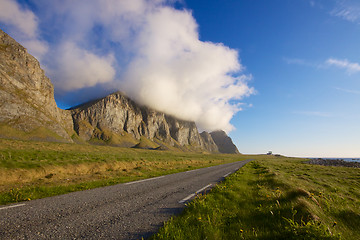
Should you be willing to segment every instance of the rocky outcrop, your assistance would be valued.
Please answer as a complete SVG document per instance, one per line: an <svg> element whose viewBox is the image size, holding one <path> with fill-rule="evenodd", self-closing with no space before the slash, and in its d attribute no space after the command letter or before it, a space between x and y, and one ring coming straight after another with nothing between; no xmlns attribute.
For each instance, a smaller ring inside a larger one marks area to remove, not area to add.
<svg viewBox="0 0 360 240"><path fill-rule="evenodd" d="M227 153L234 154L238 154L239 152L237 148L230 138L225 132L220 130L221 131L215 131L210 133L211 136L213 140L217 146L220 153Z"/></svg>
<svg viewBox="0 0 360 240"><path fill-rule="evenodd" d="M142 135L143 136L151 140L155 138L161 141L171 143L172 141L167 123L164 114L139 106L129 98L120 93L114 93L104 98L76 107L71 110L74 124L74 129L82 140L88 141L95 138L106 141L111 139L116 135L118 138L118 142L113 144L121 146L130 146L140 140ZM132 138L127 138L129 134Z"/></svg>
<svg viewBox="0 0 360 240"><path fill-rule="evenodd" d="M211 152L219 152L218 146L216 144L210 134L211 133L209 133L205 131L204 131L200 134L201 138L202 136L203 142L205 149L209 150Z"/></svg>
<svg viewBox="0 0 360 240"><path fill-rule="evenodd" d="M200 135L194 122L180 120L173 117L144 106L140 106L120 92L116 92L104 98L73 108L72 113L74 124L74 129L83 140L90 141L93 139L105 140L106 141L112 139L114 135L118 137L118 142L114 145L130 145L135 142L124 139L129 133L133 139L140 141L143 136L154 142L160 141L170 146L175 146L183 149L216 152L218 148L213 141L207 135L205 139Z"/></svg>
<svg viewBox="0 0 360 240"><path fill-rule="evenodd" d="M58 108L54 99L54 89L52 84L40 67L39 63L34 57L27 53L27 50L4 32L0 29L0 121L0 125L23 131L26 133L39 132L38 137L48 140L72 141L69 135L73 130L71 114ZM3 135L7 133L0 133Z"/></svg>
<svg viewBox="0 0 360 240"><path fill-rule="evenodd" d="M360 162L355 162L346 161L342 159L325 159L319 158L317 159L312 159L308 161L309 164L313 164L326 166L347 167L360 168Z"/></svg>
<svg viewBox="0 0 360 240"><path fill-rule="evenodd" d="M185 146L188 145L198 149L202 149L207 150L203 144L203 140L200 135L197 128L196 124L193 122L180 120L175 118L174 117L165 115L165 117L169 126L169 129L171 137L178 142L181 146Z"/></svg>

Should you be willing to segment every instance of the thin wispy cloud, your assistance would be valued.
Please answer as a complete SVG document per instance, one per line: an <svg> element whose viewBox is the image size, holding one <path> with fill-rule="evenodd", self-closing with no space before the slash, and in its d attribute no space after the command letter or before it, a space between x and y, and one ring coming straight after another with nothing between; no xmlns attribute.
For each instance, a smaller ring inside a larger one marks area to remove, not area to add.
<svg viewBox="0 0 360 240"><path fill-rule="evenodd" d="M336 88L336 90L348 93L360 95L360 91L356 90L344 89L345 88L334 87L335 90Z"/></svg>
<svg viewBox="0 0 360 240"><path fill-rule="evenodd" d="M286 63L290 65L296 65L310 67L320 69L326 69L330 67L335 67L343 69L349 74L354 74L360 72L360 63L354 62L352 62L347 59L342 59L330 58L320 63L316 63L314 60L313 62L306 60L298 58L288 58L284 57L283 60Z"/></svg>
<svg viewBox="0 0 360 240"><path fill-rule="evenodd" d="M335 6L335 7L330 13L331 15L342 18L348 21L356 23L360 23L360 1L358 0L337 0Z"/></svg>
<svg viewBox="0 0 360 240"><path fill-rule="evenodd" d="M293 58L283 57L283 61L287 64L291 65L295 65L311 67L316 67L319 65L314 62L311 62L311 61L299 58Z"/></svg>
<svg viewBox="0 0 360 240"><path fill-rule="evenodd" d="M353 74L359 72L360 72L360 64L355 62L351 62L346 59L340 59L330 58L324 62L328 65L333 66L340 68L345 69L348 74Z"/></svg>
<svg viewBox="0 0 360 240"><path fill-rule="evenodd" d="M302 115L308 116L321 117L331 117L332 115L330 113L318 111L294 111L293 114Z"/></svg>
<svg viewBox="0 0 360 240"><path fill-rule="evenodd" d="M290 58L284 57L283 60L288 64L293 64L302 65L306 65L306 61L302 59L296 58Z"/></svg>
<svg viewBox="0 0 360 240"><path fill-rule="evenodd" d="M314 8L324 9L324 1L320 0L308 0L310 6ZM329 0L325 0L325 3L331 1Z"/></svg>

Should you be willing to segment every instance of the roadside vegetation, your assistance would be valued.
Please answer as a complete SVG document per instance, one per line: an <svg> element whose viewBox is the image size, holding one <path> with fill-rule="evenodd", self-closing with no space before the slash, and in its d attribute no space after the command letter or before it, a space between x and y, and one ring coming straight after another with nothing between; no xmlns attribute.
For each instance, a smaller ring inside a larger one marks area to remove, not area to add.
<svg viewBox="0 0 360 240"><path fill-rule="evenodd" d="M200 195L193 201L187 204L187 207L181 215L174 217L162 227L159 233L155 234L151 239L355 239L360 239L360 172L358 168L320 166L307 164L304 159L279 157L258 159L249 163L214 188L207 195Z"/></svg>
<svg viewBox="0 0 360 240"><path fill-rule="evenodd" d="M176 151L148 150L94 145L28 141L0 139L0 205L4 204L30 200L62 194L70 192L84 190L168 174L204 167L237 161L249 158L248 156L228 154L208 154Z"/></svg>

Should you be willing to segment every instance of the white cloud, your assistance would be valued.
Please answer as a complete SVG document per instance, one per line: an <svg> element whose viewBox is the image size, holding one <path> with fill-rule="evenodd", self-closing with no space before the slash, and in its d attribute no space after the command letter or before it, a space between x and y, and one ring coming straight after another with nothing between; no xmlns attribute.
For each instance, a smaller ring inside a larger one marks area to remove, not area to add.
<svg viewBox="0 0 360 240"><path fill-rule="evenodd" d="M37 38L38 26L38 19L32 11L21 6L14 0L0 0L0 21L6 25L10 26L12 30L9 34L16 39L29 50L29 52L40 60L47 51L48 47L47 43Z"/></svg>
<svg viewBox="0 0 360 240"><path fill-rule="evenodd" d="M37 19L33 12L27 9L23 8L20 7L15 0L1 0L0 3L0 21L15 26L19 31L27 36L32 38L35 37L37 29L38 24L37 23Z"/></svg>
<svg viewBox="0 0 360 240"><path fill-rule="evenodd" d="M47 43L43 41L36 39L24 39L22 42L22 44L28 48L30 53L36 57L39 60L48 52L49 48Z"/></svg>
<svg viewBox="0 0 360 240"><path fill-rule="evenodd" d="M56 67L55 69L49 69L49 74L53 76L54 83L56 87L65 91L78 89L86 87L91 87L95 85L112 81L115 75L115 69L113 68L114 58L112 55L104 56L99 56L80 48L71 42L67 42L59 47L57 58L53 60Z"/></svg>
<svg viewBox="0 0 360 240"><path fill-rule="evenodd" d="M237 107L229 104L229 99L239 99L253 93L253 89L249 88L246 83L250 77L243 76L235 77L230 74L240 71L242 67L238 60L238 52L223 45L206 42L201 42L198 38L197 25L190 12L164 7L152 13L147 16L146 31L140 33L137 44L139 50L138 54L127 70L123 89L141 103L155 106L160 110L179 117L196 121L203 129L213 129L220 128L229 131L233 128L229 123L234 113L238 111Z"/></svg>
<svg viewBox="0 0 360 240"><path fill-rule="evenodd" d="M79 0L75 1L67 0L38 0L33 2L36 6L40 29L49 39L49 49L43 61L51 79L55 81L56 89L64 92L94 86L99 90L111 87L125 92L130 97L141 103L183 119L195 121L202 129L209 130L221 129L229 131L234 128L229 122L236 112L241 110L239 100L254 93L254 89L247 85L252 76L241 73L244 69L239 60L238 52L220 43L204 42L199 40L198 26L190 11L175 9L172 4L177 0Z"/></svg>
<svg viewBox="0 0 360 240"><path fill-rule="evenodd" d="M326 61L327 66L328 65L332 65L341 68L345 69L348 74L352 74L355 73L360 72L360 64L355 62L350 62L346 59L338 60L340 59L330 58Z"/></svg>
<svg viewBox="0 0 360 240"><path fill-rule="evenodd" d="M337 0L336 3L335 7L331 12L330 14L334 16L340 17L348 21L353 22L360 23L360 2L357 0Z"/></svg>

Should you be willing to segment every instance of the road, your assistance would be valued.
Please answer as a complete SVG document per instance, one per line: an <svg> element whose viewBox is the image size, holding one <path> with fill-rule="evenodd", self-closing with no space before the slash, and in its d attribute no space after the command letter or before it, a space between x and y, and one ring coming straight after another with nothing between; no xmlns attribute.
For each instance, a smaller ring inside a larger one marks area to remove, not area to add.
<svg viewBox="0 0 360 240"><path fill-rule="evenodd" d="M9 205L0 206L0 239L138 239L150 237L154 233L162 226L164 221L169 220L172 215L180 213L185 206L186 202L191 200L197 193L208 190L216 184L251 160L226 164L153 178L106 187L89 190Z"/></svg>

